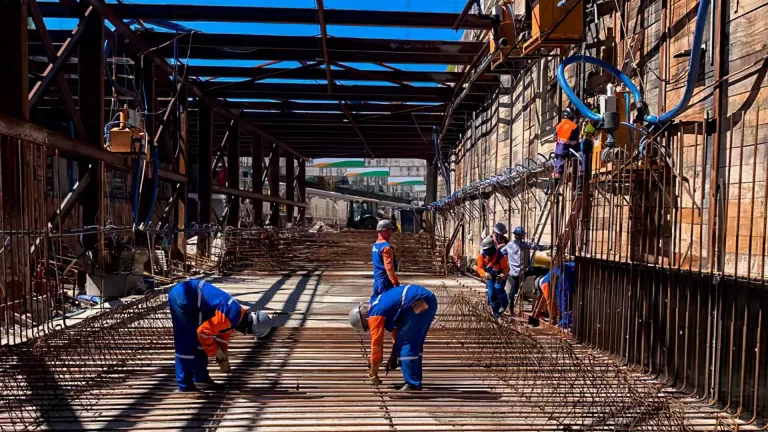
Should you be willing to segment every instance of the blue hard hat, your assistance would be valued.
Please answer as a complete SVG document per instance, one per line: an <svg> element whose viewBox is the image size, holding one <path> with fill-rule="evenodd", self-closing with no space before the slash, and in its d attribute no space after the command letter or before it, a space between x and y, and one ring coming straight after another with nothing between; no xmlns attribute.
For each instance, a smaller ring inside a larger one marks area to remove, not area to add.
<svg viewBox="0 0 768 432"><path fill-rule="evenodd" d="M513 235L516 237L522 237L525 235L525 231L521 226L517 226L513 231Z"/></svg>

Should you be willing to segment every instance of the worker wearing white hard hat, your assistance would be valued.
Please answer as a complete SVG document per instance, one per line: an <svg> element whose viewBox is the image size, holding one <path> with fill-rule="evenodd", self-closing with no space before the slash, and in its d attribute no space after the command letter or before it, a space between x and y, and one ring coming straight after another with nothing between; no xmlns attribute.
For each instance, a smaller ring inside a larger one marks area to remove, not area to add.
<svg viewBox="0 0 768 432"><path fill-rule="evenodd" d="M383 359L383 350L384 330L391 332L394 340L392 352L386 366L387 372L400 367L405 382L395 385L396 389L402 391L416 391L422 389L422 359L424 342L437 310L437 299L431 291L424 287L416 285L399 285L379 295L369 303L353 307L349 315L350 324L358 331L369 331L371 336L371 352L369 378L374 385L382 384L378 372Z"/></svg>
<svg viewBox="0 0 768 432"><path fill-rule="evenodd" d="M203 280L192 280L179 283L170 290L168 299L173 325L175 353L176 378L179 391L186 392L198 391L198 385L215 385L208 372L208 358L215 358L222 372L230 372L228 348L231 334L235 329L244 334L253 334L255 339L267 336L272 327L272 321L268 314L262 311L252 311L242 306L228 293Z"/></svg>
<svg viewBox="0 0 768 432"><path fill-rule="evenodd" d="M394 224L389 219L382 219L377 226L378 237L376 242L372 248L372 260L374 268L372 298L400 284L397 274L397 261L394 247L389 242L394 230Z"/></svg>

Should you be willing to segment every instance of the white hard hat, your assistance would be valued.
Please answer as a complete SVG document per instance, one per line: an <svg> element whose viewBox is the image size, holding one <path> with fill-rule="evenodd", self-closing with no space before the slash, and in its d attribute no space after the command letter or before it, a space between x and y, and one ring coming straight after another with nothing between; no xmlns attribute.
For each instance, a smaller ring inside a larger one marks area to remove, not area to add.
<svg viewBox="0 0 768 432"><path fill-rule="evenodd" d="M379 221L377 225L377 233L378 231L389 230L394 230L394 225L391 221L387 219L382 219L384 220Z"/></svg>
<svg viewBox="0 0 768 432"><path fill-rule="evenodd" d="M253 333L256 339L265 337L269 334L272 328L272 320L266 312L262 311L258 311L254 312L250 312Z"/></svg>
<svg viewBox="0 0 768 432"><path fill-rule="evenodd" d="M350 324L355 330L360 331L367 331L367 326L363 318L363 311L364 305L360 304L352 308L349 314L349 320Z"/></svg>

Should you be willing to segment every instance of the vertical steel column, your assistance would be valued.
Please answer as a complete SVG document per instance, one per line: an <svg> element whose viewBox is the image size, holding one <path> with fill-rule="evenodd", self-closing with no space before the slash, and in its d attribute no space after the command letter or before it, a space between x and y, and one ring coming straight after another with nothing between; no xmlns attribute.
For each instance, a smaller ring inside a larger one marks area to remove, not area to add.
<svg viewBox="0 0 768 432"><path fill-rule="evenodd" d="M298 188L298 201L306 203L306 161L301 158L298 162L298 176L297 180ZM298 210L298 217L297 222L299 225L303 225L305 221L306 209L305 207L300 207Z"/></svg>
<svg viewBox="0 0 768 432"><path fill-rule="evenodd" d="M3 289L0 293L0 302L6 311L10 305L22 305L23 294L30 291L29 279L25 274L29 266L22 260L28 256L29 246L21 236L14 236L9 232L23 229L23 186L21 182L22 173L19 162L21 158L23 145L21 140L0 135L0 201L2 206L0 213L0 242L5 246L4 253L0 254L0 260ZM29 119L28 87L27 12L24 2L18 0L0 0L0 22L4 38L0 46L0 58L4 59L0 71L0 113L25 120ZM15 342L16 333L8 330L8 321L0 331ZM13 311L18 311L17 306L13 306Z"/></svg>
<svg viewBox="0 0 768 432"><path fill-rule="evenodd" d="M81 38L78 55L78 86L79 110L86 136L86 141L91 145L100 149L103 145L104 107L104 19L93 11L89 20L85 24L84 34ZM82 222L82 226L90 226L99 225L99 212L105 207L103 202L104 198L99 192L103 181L102 172L97 163L80 162L78 168L80 178L88 169L95 170L94 181L89 182L80 201ZM103 242L103 233L100 233L98 243L99 253L94 255L94 261L97 266L101 266Z"/></svg>
<svg viewBox="0 0 768 432"><path fill-rule="evenodd" d="M177 103L178 141L178 156L175 161L174 167L179 174L187 175L187 148L188 126L188 98L185 86L180 86ZM186 240L184 232L187 216L186 217L188 184L176 184L178 201L176 207L175 221L178 232L171 251L171 255L172 259L182 262L186 262Z"/></svg>
<svg viewBox="0 0 768 432"><path fill-rule="evenodd" d="M427 161L426 180L426 189L425 204L429 204L437 201L437 171L434 165L429 161ZM434 234L434 219L432 215L426 213L427 221L428 221L427 228L427 232Z"/></svg>
<svg viewBox="0 0 768 432"><path fill-rule="evenodd" d="M212 161L213 157L212 153L213 133L213 111L210 107L201 102L199 105L199 121L198 126L199 130L198 145L198 221L200 225L210 224L212 219ZM209 256L210 252L210 245L207 233L198 232L197 249L197 256Z"/></svg>
<svg viewBox="0 0 768 432"><path fill-rule="evenodd" d="M234 122L230 128L227 143L227 151L228 187L240 189L240 148L239 144L240 140L240 130L238 122ZM227 221L227 226L239 228L240 222L240 197L234 196L230 197L229 211Z"/></svg>
<svg viewBox="0 0 768 432"><path fill-rule="evenodd" d="M289 154L285 156L285 162L286 166L285 177L286 199L293 201L295 198L295 183L296 179L294 163L294 159L292 155ZM293 223L294 205L286 205L287 223Z"/></svg>
<svg viewBox="0 0 768 432"><path fill-rule="evenodd" d="M280 150L277 145L273 145L270 155L269 174L270 196L275 197L280 197L279 193L280 189L279 185L280 175ZM276 227L280 227L280 205L276 203L270 203L270 210L269 225Z"/></svg>
<svg viewBox="0 0 768 432"><path fill-rule="evenodd" d="M264 139L258 136L252 136L251 152L252 158L252 171L251 175L252 179L252 192L263 194L264 174L263 164L264 162L263 148L265 144ZM259 226L263 225L263 200L252 199L251 202L254 214L253 219L254 225Z"/></svg>
<svg viewBox="0 0 768 432"><path fill-rule="evenodd" d="M141 108L147 110L144 127L146 131L148 139L148 146L146 150L151 156L151 151L152 141L156 135L158 123L163 117L155 114L159 111L159 105L157 100L156 87L155 70L154 63L150 61L145 61L143 67L140 66L141 86L139 90L145 99L145 107ZM139 217L139 221L143 221L147 218L149 209L152 207L153 191L151 186L151 182L148 178L141 189ZM140 61L136 61L138 65L141 65ZM152 220L150 214L150 221Z"/></svg>

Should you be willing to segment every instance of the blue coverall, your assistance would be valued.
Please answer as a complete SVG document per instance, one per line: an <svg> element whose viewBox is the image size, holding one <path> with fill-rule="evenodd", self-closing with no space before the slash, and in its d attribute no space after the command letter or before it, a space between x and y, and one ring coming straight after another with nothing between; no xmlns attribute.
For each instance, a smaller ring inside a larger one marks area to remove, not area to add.
<svg viewBox="0 0 768 432"><path fill-rule="evenodd" d="M208 357L214 357L218 349L227 350L231 333L248 311L240 305L229 294L214 286L201 280L189 280L176 285L169 291L169 303L173 326L175 351L176 380L179 390L184 391L195 389L195 384L211 380L207 369Z"/></svg>
<svg viewBox="0 0 768 432"><path fill-rule="evenodd" d="M492 310L493 315L497 317L501 316L506 309L509 303L509 299L504 289L506 284L506 278L509 273L509 267L506 255L497 250L492 257L488 256L483 251L478 255L476 271L484 279L488 274L492 277L486 280L487 288L487 301L489 306Z"/></svg>
<svg viewBox="0 0 768 432"><path fill-rule="evenodd" d="M374 270L374 276L373 289L371 299L392 288L400 284L396 274L396 259L394 249L387 241L379 237L377 241L372 248L372 259Z"/></svg>
<svg viewBox="0 0 768 432"><path fill-rule="evenodd" d="M395 339L393 350L400 355L398 359L401 363L401 370L405 382L415 387L420 387L422 383L422 362L423 348L427 334L437 310L437 299L431 291L424 287L416 285L401 285L390 289L377 297L371 302L368 314L368 323L371 335L371 365L379 365L383 358L383 342L384 330L392 332ZM427 309L417 313L413 308L413 304L422 299L427 305Z"/></svg>

